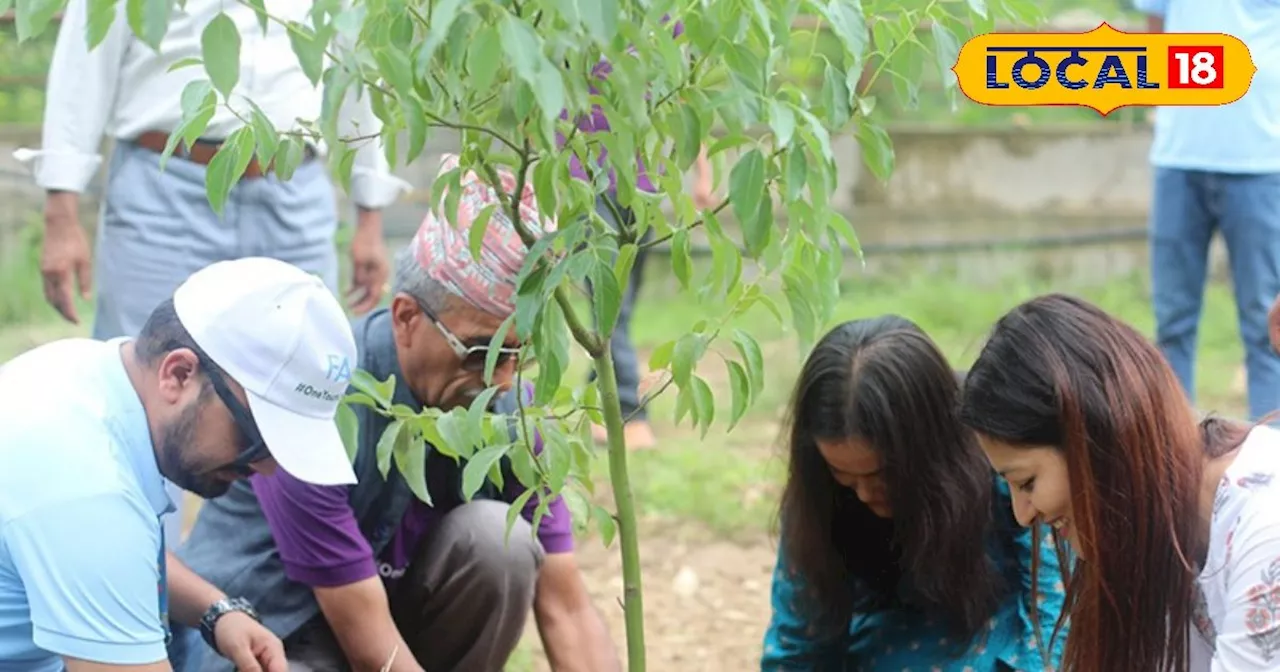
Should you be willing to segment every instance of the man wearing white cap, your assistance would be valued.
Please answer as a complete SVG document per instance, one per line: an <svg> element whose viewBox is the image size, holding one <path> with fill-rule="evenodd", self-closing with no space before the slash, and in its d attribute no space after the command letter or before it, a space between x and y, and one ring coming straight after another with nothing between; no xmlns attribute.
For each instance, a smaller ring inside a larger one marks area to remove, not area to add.
<svg viewBox="0 0 1280 672"><path fill-rule="evenodd" d="M301 480L322 485L350 484L356 480L334 423L337 406L346 388L357 349L344 310L321 280L283 262L259 257L216 263L194 274L154 311L136 339L64 339L27 352L0 368L0 621L0 672L70 670L168 670L169 621L199 629L210 646L240 670L286 672L282 642L260 624L253 605L202 580L166 550L160 517L174 509L163 479L206 498L219 497L238 479L282 467Z"/></svg>

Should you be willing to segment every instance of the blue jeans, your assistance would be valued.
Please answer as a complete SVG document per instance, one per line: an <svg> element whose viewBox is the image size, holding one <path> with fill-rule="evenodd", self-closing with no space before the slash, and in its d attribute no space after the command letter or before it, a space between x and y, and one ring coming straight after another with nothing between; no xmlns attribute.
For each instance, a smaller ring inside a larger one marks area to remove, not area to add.
<svg viewBox="0 0 1280 672"><path fill-rule="evenodd" d="M1156 321L1156 340L1190 399L1195 400L1195 354L1207 272L1210 241L1215 231L1221 231L1227 249L1239 325L1245 351L1250 419L1256 420L1280 407L1280 356L1273 351L1268 338L1267 313L1280 291L1280 174L1230 174L1157 168L1155 174L1150 236L1153 304Z"/></svg>
<svg viewBox="0 0 1280 672"><path fill-rule="evenodd" d="M334 189L321 160L306 161L286 183L272 176L241 182L232 188L222 216L215 215L208 202L204 166L174 155L161 170L159 154L127 142L118 142L111 156L96 243L95 264L96 305L92 337L100 339L137 335L150 315L191 274L213 262L249 256L269 256L291 263L322 278L331 290L338 291L338 264L334 237L338 223ZM184 510L181 489L166 480L166 489L178 510L163 519L169 548L179 545Z"/></svg>
<svg viewBox="0 0 1280 672"><path fill-rule="evenodd" d="M636 256L621 302L620 311L611 341L611 350L623 418L635 421L647 420L647 411L640 406L639 385L641 375L636 351L631 339L630 327L632 314L643 276L643 268L649 254L647 248L641 247ZM616 229L617 224L613 212L605 203L603 195L597 202L597 211L604 220ZM633 221L634 215L630 209L621 206L614 202L614 206L629 224ZM653 229L648 229L642 243L651 240L653 236ZM589 381L595 381L594 368L589 375ZM588 278L587 289L593 291Z"/></svg>

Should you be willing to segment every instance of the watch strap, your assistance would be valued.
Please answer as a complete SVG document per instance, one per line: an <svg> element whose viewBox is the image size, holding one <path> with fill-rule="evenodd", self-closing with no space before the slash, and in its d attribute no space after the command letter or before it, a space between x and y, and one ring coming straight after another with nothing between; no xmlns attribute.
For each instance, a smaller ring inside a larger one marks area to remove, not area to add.
<svg viewBox="0 0 1280 672"><path fill-rule="evenodd" d="M260 617L252 605L247 599L239 597L221 599L211 605L205 612L200 621L200 631L203 638L210 648L222 655L218 649L214 633L217 622L224 615L235 612L243 613L260 622Z"/></svg>

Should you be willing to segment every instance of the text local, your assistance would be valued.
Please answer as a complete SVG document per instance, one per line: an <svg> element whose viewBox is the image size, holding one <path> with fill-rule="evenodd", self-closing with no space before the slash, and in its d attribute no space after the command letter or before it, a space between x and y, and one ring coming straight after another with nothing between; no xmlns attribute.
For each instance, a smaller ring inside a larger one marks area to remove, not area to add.
<svg viewBox="0 0 1280 672"><path fill-rule="evenodd" d="M1107 53L1097 76L1092 83L1093 89L1101 89L1109 85L1116 85L1122 88L1159 89L1161 83L1148 81L1147 47L987 47L986 72L988 89L1008 89L1010 85L1008 81L1000 81L998 57L992 53L1026 53L1009 68L1013 82L1022 90L1036 90L1047 84L1052 73L1061 87L1077 90L1090 86L1088 80L1071 78L1067 70L1073 66L1085 66L1090 63L1081 53ZM1120 53L1137 53L1136 83L1129 78ZM1039 57L1039 53L1069 54L1059 60L1054 68L1045 58ZM1030 66L1035 66L1039 76L1030 82L1024 76L1024 70Z"/></svg>

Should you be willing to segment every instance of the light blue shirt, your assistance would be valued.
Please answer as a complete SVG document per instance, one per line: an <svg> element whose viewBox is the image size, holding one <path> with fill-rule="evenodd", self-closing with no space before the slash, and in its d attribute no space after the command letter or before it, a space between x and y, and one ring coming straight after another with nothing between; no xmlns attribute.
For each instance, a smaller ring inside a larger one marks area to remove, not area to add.
<svg viewBox="0 0 1280 672"><path fill-rule="evenodd" d="M158 469L145 413L120 359L121 339L109 342L73 339L42 346L0 367L0 672L49 672L62 669L61 655L110 664L148 664L166 659L166 624L161 616L163 596L160 514L173 510Z"/></svg>
<svg viewBox="0 0 1280 672"><path fill-rule="evenodd" d="M1145 13L1164 17L1164 30L1169 33L1190 32L1224 33L1237 37L1245 43L1258 70L1246 95L1231 105L1213 107L1161 107L1156 111L1155 136L1150 155L1150 162L1158 167L1231 173L1280 173L1280 0L1134 0L1135 8Z"/></svg>

